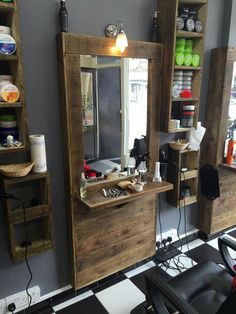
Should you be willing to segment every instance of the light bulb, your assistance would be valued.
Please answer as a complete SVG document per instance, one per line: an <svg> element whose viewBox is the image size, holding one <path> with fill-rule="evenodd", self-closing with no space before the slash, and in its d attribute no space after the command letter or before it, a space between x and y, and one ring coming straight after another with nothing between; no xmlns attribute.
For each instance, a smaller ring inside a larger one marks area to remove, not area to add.
<svg viewBox="0 0 236 314"><path fill-rule="evenodd" d="M128 42L127 37L123 29L121 28L120 32L119 32L117 37L116 40L116 46L120 51L122 53L124 52L126 47L128 47Z"/></svg>

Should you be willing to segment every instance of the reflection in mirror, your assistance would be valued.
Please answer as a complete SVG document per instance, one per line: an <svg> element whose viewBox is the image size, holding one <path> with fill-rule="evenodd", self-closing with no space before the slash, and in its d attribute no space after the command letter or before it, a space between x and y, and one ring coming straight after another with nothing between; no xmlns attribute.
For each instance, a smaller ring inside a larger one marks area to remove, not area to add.
<svg viewBox="0 0 236 314"><path fill-rule="evenodd" d="M129 152L133 147L134 139L146 135L147 121L147 91L148 69L148 59L121 58L111 57L104 57L81 55L81 80L84 139L84 150L86 163L91 167L92 173L98 176L102 175L107 171L116 168L120 170L126 169L129 156Z"/></svg>

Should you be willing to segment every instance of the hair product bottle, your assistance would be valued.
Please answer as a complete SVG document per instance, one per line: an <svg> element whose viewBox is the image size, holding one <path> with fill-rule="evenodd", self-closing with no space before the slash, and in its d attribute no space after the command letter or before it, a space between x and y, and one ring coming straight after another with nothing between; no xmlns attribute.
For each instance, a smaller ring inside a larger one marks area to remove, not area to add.
<svg viewBox="0 0 236 314"><path fill-rule="evenodd" d="M87 193L87 183L85 177L84 172L81 173L80 184L80 197L82 198L86 197Z"/></svg>
<svg viewBox="0 0 236 314"><path fill-rule="evenodd" d="M65 0L61 0L59 13L60 29L61 32L68 32L68 14L65 3Z"/></svg>

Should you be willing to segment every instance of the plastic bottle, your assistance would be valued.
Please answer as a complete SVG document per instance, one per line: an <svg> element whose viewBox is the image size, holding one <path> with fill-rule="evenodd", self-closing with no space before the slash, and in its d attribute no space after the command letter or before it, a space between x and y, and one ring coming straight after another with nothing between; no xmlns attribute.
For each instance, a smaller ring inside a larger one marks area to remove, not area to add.
<svg viewBox="0 0 236 314"><path fill-rule="evenodd" d="M127 175L134 175L135 173L135 169L136 161L134 157L134 155L133 148L130 152L130 154L127 167Z"/></svg>
<svg viewBox="0 0 236 314"><path fill-rule="evenodd" d="M147 183L147 173L146 160L148 153L146 153L141 156L141 162L139 166L139 181L143 183Z"/></svg>
<svg viewBox="0 0 236 314"><path fill-rule="evenodd" d="M85 177L84 172L81 173L80 186L80 197L82 198L86 197L87 191L87 183Z"/></svg>
<svg viewBox="0 0 236 314"><path fill-rule="evenodd" d="M65 0L61 0L61 3L59 13L60 29L61 32L68 32L68 14L65 4Z"/></svg>
<svg viewBox="0 0 236 314"><path fill-rule="evenodd" d="M158 13L160 12L156 11L155 10L154 15L153 22L151 30L151 38L152 42L157 42L158 40Z"/></svg>
<svg viewBox="0 0 236 314"><path fill-rule="evenodd" d="M233 161L233 154L235 141L231 138L228 143L228 146L226 160L226 164L231 165Z"/></svg>

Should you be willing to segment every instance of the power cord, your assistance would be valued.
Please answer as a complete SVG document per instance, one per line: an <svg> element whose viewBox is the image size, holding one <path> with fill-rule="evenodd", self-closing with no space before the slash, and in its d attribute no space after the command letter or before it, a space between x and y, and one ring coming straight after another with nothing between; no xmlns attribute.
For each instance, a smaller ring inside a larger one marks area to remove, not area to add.
<svg viewBox="0 0 236 314"><path fill-rule="evenodd" d="M19 202L21 207L22 207L23 211L24 224L25 236L26 240L25 240L21 243L21 247L24 248L25 248L25 260L29 274L30 274L30 278L27 284L26 288L26 292L28 296L29 300L28 308L26 309L26 313L27 313L29 308L30 308L32 301L32 297L29 292L29 287L31 282L33 278L33 275L29 264L28 257L28 247L32 245L32 243L30 240L27 226L26 217L26 211L24 202L13 194L7 193L3 194L0 194L0 199L2 198L15 200ZM13 313L15 313L14 312L16 308L14 303L12 303L8 305L8 310ZM10 306L10 310L9 308Z"/></svg>

